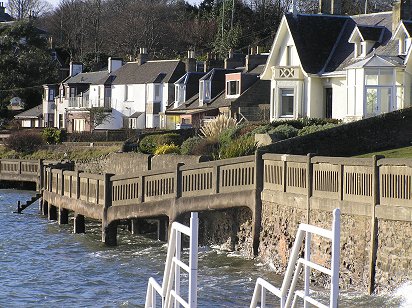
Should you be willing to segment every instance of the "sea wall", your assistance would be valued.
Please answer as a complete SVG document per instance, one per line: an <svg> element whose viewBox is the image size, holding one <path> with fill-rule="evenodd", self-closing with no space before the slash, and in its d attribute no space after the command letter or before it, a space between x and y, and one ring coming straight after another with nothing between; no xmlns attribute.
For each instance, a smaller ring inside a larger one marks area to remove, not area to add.
<svg viewBox="0 0 412 308"><path fill-rule="evenodd" d="M299 224L307 222L307 210L296 205L292 206L278 204L265 201L262 205L262 228L260 237L259 256L265 263L270 263L277 273L284 274L288 263L290 251L293 245ZM345 214L341 214L341 254L340 277L340 287L345 290L351 289L362 290L366 292L369 272L370 224L370 218L364 216ZM324 266L330 266L330 259L331 247L330 242L322 240L318 237L314 237L311 248L312 252L312 260ZM309 216L310 223L323 228L330 229L332 221L332 213L329 211L315 210L311 210ZM320 284L328 284L326 277L319 276L314 270L311 275L316 276L316 282Z"/></svg>

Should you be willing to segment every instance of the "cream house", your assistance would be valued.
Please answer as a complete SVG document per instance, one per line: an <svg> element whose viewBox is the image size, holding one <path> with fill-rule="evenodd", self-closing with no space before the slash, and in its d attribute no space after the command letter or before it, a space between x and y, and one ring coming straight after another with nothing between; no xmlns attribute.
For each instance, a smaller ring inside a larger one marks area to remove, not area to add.
<svg viewBox="0 0 412 308"><path fill-rule="evenodd" d="M410 60L412 31L411 12L411 0L394 2L393 11L380 13L351 16L339 16L341 4L339 0L320 0L321 14L299 14L295 11L283 17L277 33L264 71L260 79L271 81L271 120L307 117L332 118L350 121L373 116L411 106L412 64Z"/></svg>

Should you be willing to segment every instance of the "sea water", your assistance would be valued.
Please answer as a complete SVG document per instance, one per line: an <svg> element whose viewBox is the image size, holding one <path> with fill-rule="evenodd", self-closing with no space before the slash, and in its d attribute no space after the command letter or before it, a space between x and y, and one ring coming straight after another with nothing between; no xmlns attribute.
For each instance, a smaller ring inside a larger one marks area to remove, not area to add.
<svg viewBox="0 0 412 308"><path fill-rule="evenodd" d="M16 210L17 201L25 202L35 193L27 191L0 190L0 307L144 307L148 279L152 276L161 283L167 248L167 244L145 237L131 234L124 228L119 228L118 246L109 248L100 243L101 229L99 222L87 221L85 234L72 234L72 221L67 225L59 225L39 215L36 202L21 214L12 213ZM280 287L282 277L274 274L269 265L262 264L257 260L249 260L237 254L221 250L217 247L199 247L198 296L198 307L249 307L256 279L260 276ZM340 293L340 307L412 307L412 284L404 284L395 293L378 296L370 296L354 293ZM326 298L326 294L319 293L319 297Z"/></svg>

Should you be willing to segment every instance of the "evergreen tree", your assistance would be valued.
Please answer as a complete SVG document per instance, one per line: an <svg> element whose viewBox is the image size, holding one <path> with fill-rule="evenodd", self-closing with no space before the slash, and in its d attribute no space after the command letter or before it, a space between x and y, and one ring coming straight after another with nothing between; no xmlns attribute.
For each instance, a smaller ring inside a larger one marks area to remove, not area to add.
<svg viewBox="0 0 412 308"><path fill-rule="evenodd" d="M19 21L8 25L4 25L0 27L0 104L3 105L9 104L9 100L13 97L19 97L26 103L27 107L32 107L41 103L42 84L57 82L58 72L57 63L52 60L47 44L47 37L45 33L33 26L32 21Z"/></svg>

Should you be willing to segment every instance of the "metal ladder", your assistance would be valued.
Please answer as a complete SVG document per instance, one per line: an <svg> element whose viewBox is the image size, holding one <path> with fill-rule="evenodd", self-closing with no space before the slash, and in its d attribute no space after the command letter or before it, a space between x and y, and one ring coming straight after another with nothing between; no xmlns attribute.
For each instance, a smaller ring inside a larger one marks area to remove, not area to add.
<svg viewBox="0 0 412 308"><path fill-rule="evenodd" d="M304 303L304 308L309 307L309 304L319 307L327 307L338 308L339 286L340 245L340 210L336 208L333 212L332 230L323 229L318 227L306 224L300 224L294 244L291 253L285 276L280 289L261 278L257 279L251 303L249 308L257 308L260 301L260 308L266 308L266 294L268 292L276 296L280 299L280 307L294 307L298 297L302 298ZM312 269L319 271L330 276L331 281L330 286L330 290L329 305L326 305L313 298L310 293L310 274ZM331 240L332 247L331 264L330 269L311 261L311 240L313 234ZM304 271L304 290L295 291L300 272L303 267ZM299 258L299 251L303 244L305 238L305 249L304 258Z"/></svg>
<svg viewBox="0 0 412 308"><path fill-rule="evenodd" d="M155 278L150 277L147 290L145 308L153 308L157 307L155 298L160 297L162 304L158 306L167 308L176 307L195 308L197 307L197 285L198 255L198 213L192 212L190 220L190 227L185 226L177 222L173 222L169 239L167 257L162 285L156 282ZM184 263L181 258L181 245L182 233L190 238L189 259L189 264ZM180 274L181 268L189 274L189 281L187 293L187 300L182 297L180 278Z"/></svg>

